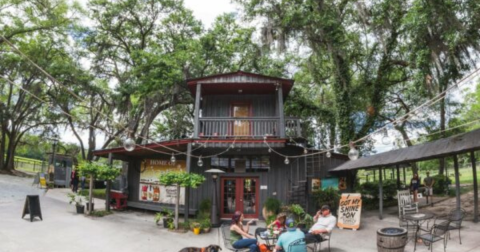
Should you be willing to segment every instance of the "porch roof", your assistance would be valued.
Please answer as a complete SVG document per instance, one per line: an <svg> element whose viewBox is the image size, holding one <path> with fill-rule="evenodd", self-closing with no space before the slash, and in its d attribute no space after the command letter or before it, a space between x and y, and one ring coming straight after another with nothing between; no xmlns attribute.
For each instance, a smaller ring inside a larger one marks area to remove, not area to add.
<svg viewBox="0 0 480 252"><path fill-rule="evenodd" d="M449 156L456 154L466 153L480 149L480 128L466 133L421 144L402 149L394 150L378 154L349 161L330 171L331 172L335 172L371 168L390 166L407 163L439 158Z"/></svg>
<svg viewBox="0 0 480 252"><path fill-rule="evenodd" d="M201 82L202 86L202 95L225 94L272 94L275 92L277 84L282 86L284 99L286 98L294 84L294 80L280 78L257 74L240 71L229 73L214 75L191 79L187 79L187 85L194 98L196 93L196 85Z"/></svg>

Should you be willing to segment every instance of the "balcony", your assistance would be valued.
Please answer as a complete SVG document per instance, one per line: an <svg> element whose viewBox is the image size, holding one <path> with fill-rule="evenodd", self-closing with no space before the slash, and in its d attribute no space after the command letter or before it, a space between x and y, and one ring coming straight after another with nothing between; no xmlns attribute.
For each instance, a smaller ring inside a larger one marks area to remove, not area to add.
<svg viewBox="0 0 480 252"><path fill-rule="evenodd" d="M240 118L222 117L204 117L199 119L199 137L246 137L251 138L274 137L278 138L281 137L279 132L280 118L278 117L244 117ZM286 137L301 137L301 131L300 120L297 118L285 118L285 125L283 125Z"/></svg>

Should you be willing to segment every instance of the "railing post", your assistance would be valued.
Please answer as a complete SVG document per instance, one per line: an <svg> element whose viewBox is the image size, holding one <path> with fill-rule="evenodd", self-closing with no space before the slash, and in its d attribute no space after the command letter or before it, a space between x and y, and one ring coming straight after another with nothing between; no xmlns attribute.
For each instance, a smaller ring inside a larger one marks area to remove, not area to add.
<svg viewBox="0 0 480 252"><path fill-rule="evenodd" d="M200 128L199 121L199 111L200 107L201 91L201 83L197 83L196 88L195 108L194 113L195 116L194 121L194 138L198 138L199 134L199 126Z"/></svg>
<svg viewBox="0 0 480 252"><path fill-rule="evenodd" d="M282 85L280 84L276 84L278 85L277 98L278 103L279 121L279 137L281 138L285 138L285 120L284 115L283 92Z"/></svg>

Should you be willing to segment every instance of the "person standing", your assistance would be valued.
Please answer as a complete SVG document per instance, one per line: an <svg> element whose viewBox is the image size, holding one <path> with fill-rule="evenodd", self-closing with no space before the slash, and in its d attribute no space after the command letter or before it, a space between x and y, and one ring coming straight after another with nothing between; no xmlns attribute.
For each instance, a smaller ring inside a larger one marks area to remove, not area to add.
<svg viewBox="0 0 480 252"><path fill-rule="evenodd" d="M303 242L303 244L296 245L290 250L289 251L289 247L291 243L300 239L305 238L305 234L301 231L297 229L296 225L294 220L290 218L286 220L286 228L287 232L280 235L276 244L274 252L278 251L293 252L305 252L307 251L305 242Z"/></svg>
<svg viewBox="0 0 480 252"><path fill-rule="evenodd" d="M318 242L322 242L327 235L332 231L336 224L336 217L331 214L329 205L323 205L314 217L314 221L316 222L310 229L306 235L305 239L307 243Z"/></svg>
<svg viewBox="0 0 480 252"><path fill-rule="evenodd" d="M432 178L434 177L430 177L430 173L428 171L426 174L426 178L424 178L425 191L426 201L427 205L429 202L429 196L430 198L431 204L433 207L433 186L435 182L436 181Z"/></svg>
<svg viewBox="0 0 480 252"><path fill-rule="evenodd" d="M71 179L72 191L75 193L77 193L79 180L78 173L75 168L71 173Z"/></svg>
<svg viewBox="0 0 480 252"><path fill-rule="evenodd" d="M417 199L419 185L420 181L419 180L418 173L414 173L414 174L410 182L410 189L413 193L414 202L418 202L418 197Z"/></svg>
<svg viewBox="0 0 480 252"><path fill-rule="evenodd" d="M244 228L243 221L244 217L242 212L236 211L232 218L232 224L230 228L230 235L233 248L238 249L245 248L249 248L251 252L259 252L258 243L254 236L248 233L249 229L249 225L254 221L250 220Z"/></svg>

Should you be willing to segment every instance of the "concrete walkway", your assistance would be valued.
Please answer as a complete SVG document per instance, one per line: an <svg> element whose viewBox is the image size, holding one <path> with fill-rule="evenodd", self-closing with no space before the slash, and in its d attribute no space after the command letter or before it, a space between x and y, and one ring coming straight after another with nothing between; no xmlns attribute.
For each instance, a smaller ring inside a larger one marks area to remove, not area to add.
<svg viewBox="0 0 480 252"><path fill-rule="evenodd" d="M155 225L153 220L154 214L150 212L136 211L115 212L114 214L100 218L88 217L76 214L74 206L69 204L66 195L69 189L53 189L44 194L44 191L31 186L31 179L22 178L0 175L0 252L33 251L69 251L73 252L98 251L129 251L139 252L164 251L175 252L187 246L204 247L214 243L224 246L218 229L213 229L211 233L199 235L195 235L191 232L183 234L175 233ZM358 231L334 229L331 242L331 252L354 251L358 252L377 251L376 242L376 231L381 228L398 226L397 208L385 209L385 216L384 220L379 220L377 211L363 212L361 227ZM480 225L467 220L462 227L462 245L459 244L458 232L453 232L446 251L480 251ZM44 221L37 220L31 223L27 218L21 220L21 215L26 194L39 194ZM443 251L442 243L438 242L434 246L433 251ZM103 201L95 199L95 209L101 209ZM407 244L405 251L413 251L413 240ZM419 244L416 251L429 251L426 246ZM256 227L265 225L260 221ZM255 225L250 232L254 233Z"/></svg>

